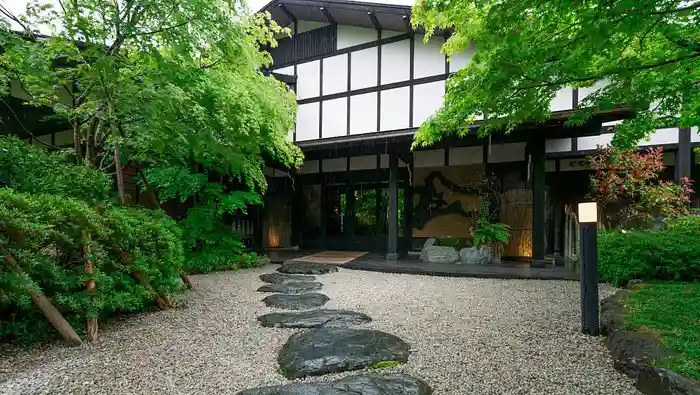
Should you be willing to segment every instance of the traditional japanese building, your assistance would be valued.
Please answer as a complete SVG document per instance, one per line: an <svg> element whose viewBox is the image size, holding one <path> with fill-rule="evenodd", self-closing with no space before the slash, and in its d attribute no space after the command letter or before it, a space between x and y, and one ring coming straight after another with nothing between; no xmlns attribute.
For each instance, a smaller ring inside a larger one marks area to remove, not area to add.
<svg viewBox="0 0 700 395"><path fill-rule="evenodd" d="M336 0L273 0L260 11L267 11L278 24L291 28L292 37L279 39L279 46L270 50L275 61L271 73L296 91L298 106L296 129L288 135L303 151L306 158L302 168L293 172L269 168L270 193L266 196L262 228L265 248L298 246L303 249L340 249L378 252L393 260L421 247L426 237L470 237L474 214L486 194L498 205L498 219L512 227L512 239L505 249L504 258L531 260L535 265L545 262L545 256L563 256L574 252L574 206L588 193L589 173L583 158L599 146L610 143L614 122L631 115L625 106L599 113L586 126L575 128L562 126L581 100L598 87L561 90L551 102L552 119L545 124L533 124L506 135L496 134L487 139L477 138L475 131L463 139L448 139L428 149L410 150L416 128L441 106L448 76L471 62L472 52L466 51L449 61L439 50L449 32L439 32L426 42L422 33L411 29L411 7ZM671 127L659 130L639 146L662 146L667 167L665 178L700 177L699 160L691 148L700 145L698 130Z"/></svg>

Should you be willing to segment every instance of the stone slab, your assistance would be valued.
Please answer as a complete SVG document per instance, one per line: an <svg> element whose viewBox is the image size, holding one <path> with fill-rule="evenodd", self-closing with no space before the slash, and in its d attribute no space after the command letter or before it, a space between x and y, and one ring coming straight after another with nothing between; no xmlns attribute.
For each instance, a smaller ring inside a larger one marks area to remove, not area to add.
<svg viewBox="0 0 700 395"><path fill-rule="evenodd" d="M299 275L291 275L275 272L277 273L267 273L259 276L260 280L267 283L278 284L295 281L308 281L310 282L316 280L315 276Z"/></svg>
<svg viewBox="0 0 700 395"><path fill-rule="evenodd" d="M432 390L428 384L422 380L405 374L389 374L385 375L375 374L367 374L347 377L342 379L330 382L308 383L297 383L278 386L255 388L240 392L236 395L428 395L432 394Z"/></svg>
<svg viewBox="0 0 700 395"><path fill-rule="evenodd" d="M364 314L347 310L318 309L314 310L299 312L271 313L258 317L258 319L263 326L268 327L298 328L316 328L347 327L353 325L358 325L371 322L371 318Z"/></svg>
<svg viewBox="0 0 700 395"><path fill-rule="evenodd" d="M320 290L323 286L323 284L319 282L287 282L280 284L268 284L261 287L256 291L261 292L267 292L289 294L301 294L308 293Z"/></svg>
<svg viewBox="0 0 700 395"><path fill-rule="evenodd" d="M288 274L293 274L316 275L325 274L339 271L337 267L333 265L325 264L298 262L291 261L283 264L282 266L277 269L278 272Z"/></svg>
<svg viewBox="0 0 700 395"><path fill-rule="evenodd" d="M309 293L305 294L294 295L282 294L274 294L266 297L262 300L267 306L293 310L306 310L320 307L329 301L329 298L325 295L317 293Z"/></svg>

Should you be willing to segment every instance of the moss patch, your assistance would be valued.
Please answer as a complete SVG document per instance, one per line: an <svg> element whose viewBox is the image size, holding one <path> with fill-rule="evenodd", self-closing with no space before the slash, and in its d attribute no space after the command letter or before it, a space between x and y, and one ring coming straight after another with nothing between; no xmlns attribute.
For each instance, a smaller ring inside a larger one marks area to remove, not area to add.
<svg viewBox="0 0 700 395"><path fill-rule="evenodd" d="M371 369L375 369L388 368L394 367L402 365L402 363L398 361L391 360L389 361L382 361L378 362L373 365L370 366Z"/></svg>

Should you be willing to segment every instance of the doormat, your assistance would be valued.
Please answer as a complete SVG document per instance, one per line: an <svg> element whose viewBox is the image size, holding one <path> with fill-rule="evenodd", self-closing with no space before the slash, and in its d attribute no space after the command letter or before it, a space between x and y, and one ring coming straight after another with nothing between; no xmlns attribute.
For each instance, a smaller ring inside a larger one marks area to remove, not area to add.
<svg viewBox="0 0 700 395"><path fill-rule="evenodd" d="M321 252L293 259L293 261L307 262L311 263L330 264L341 265L358 258L368 253L369 252L353 251L324 251Z"/></svg>

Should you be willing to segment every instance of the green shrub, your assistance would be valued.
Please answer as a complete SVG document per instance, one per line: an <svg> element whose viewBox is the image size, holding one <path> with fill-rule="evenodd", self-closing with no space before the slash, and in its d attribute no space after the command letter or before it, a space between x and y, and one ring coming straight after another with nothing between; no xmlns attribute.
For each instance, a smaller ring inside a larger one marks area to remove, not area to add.
<svg viewBox="0 0 700 395"><path fill-rule="evenodd" d="M459 250L460 249L470 247L471 245L470 241L464 238L452 237L451 235L446 237L441 237L436 240L436 245L441 246L452 247Z"/></svg>
<svg viewBox="0 0 700 395"><path fill-rule="evenodd" d="M696 230L700 221L696 218L685 217L675 221L670 222L668 228L660 231L644 230L625 231L617 230L601 231L598 238L599 262L599 271L602 280L608 281L616 285L624 284L633 279L649 280L654 279L680 281L700 281L700 234Z"/></svg>

